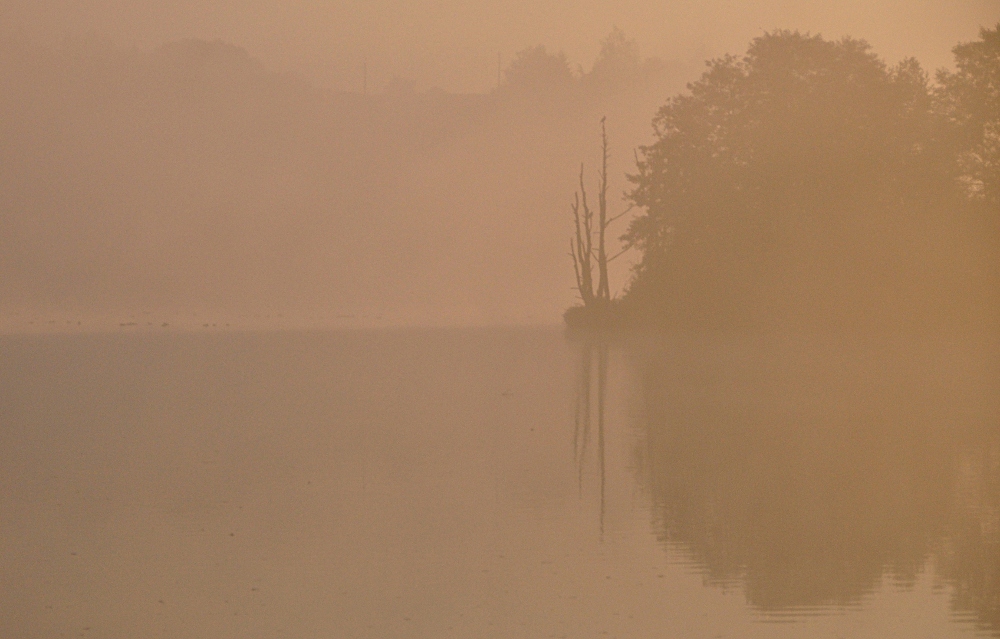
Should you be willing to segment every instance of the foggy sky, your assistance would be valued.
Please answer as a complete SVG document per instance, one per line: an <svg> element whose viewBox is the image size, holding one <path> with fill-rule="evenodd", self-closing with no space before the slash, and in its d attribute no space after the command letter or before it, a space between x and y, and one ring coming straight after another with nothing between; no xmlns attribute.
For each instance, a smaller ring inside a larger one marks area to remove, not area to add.
<svg viewBox="0 0 1000 639"><path fill-rule="evenodd" d="M961 2L854 1L831 6L798 0L757 5L729 2L620 3L403 1L359 2L277 1L139 3L105 0L7 0L0 23L0 316L50 314L76 326L79 313L110 310L128 320L145 309L236 314L321 310L345 317L381 317L399 323L553 322L575 301L572 266L566 250L571 228L570 208L582 161L593 190L601 117L608 116L611 214L620 213L636 147L651 142L653 113L702 70L705 58L741 52L763 30L782 28L865 38L888 64L913 54L929 72L950 62L952 46L978 38L978 28L1000 21L999 0ZM518 51L537 44L564 51L572 67L588 72L614 25L636 40L641 54L666 60L655 74L630 86L588 85L590 93L521 101L514 94L456 95L491 92L497 81L497 52L505 69ZM624 289L634 255L613 264L612 292ZM360 97L363 64L368 63L368 97ZM414 80L416 92L390 82L394 76ZM626 220L610 236L613 249Z"/></svg>
<svg viewBox="0 0 1000 639"><path fill-rule="evenodd" d="M519 50L539 43L565 52L573 64L587 65L594 58L600 40L614 24L639 41L644 54L669 60L698 61L728 52L741 53L751 38L776 28L800 29L835 39L847 35L864 38L889 62L915 55L928 70L950 64L950 50L957 42L975 39L979 27L994 24L1000 17L1000 0L848 0L832 3L809 0L766 0L754 3L728 0L618 1L516 0L467 2L459 0L229 0L212 2L181 0L168 3L138 3L119 0L6 0L0 30L53 44L68 34L93 33L110 37L115 44L147 47L182 38L220 39L242 47L274 68L298 72L317 84L343 90L357 90L362 82L362 67L367 60L370 88L377 89L396 76L412 78L420 89L434 86L457 92L489 90L496 84L497 52L507 61Z"/></svg>

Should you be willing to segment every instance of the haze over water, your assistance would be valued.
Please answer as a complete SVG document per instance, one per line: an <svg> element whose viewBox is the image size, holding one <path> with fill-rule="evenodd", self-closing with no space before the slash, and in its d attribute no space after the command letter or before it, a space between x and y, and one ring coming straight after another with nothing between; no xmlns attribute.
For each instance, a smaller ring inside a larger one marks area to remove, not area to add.
<svg viewBox="0 0 1000 639"><path fill-rule="evenodd" d="M944 637L1000 635L1000 453L996 340L665 337L610 346L576 341L553 329L439 330L5 337L0 344L0 513L2 635L14 637L605 637Z"/></svg>
<svg viewBox="0 0 1000 639"><path fill-rule="evenodd" d="M955 65L951 49L1000 20L996 1L904 3L896 0L828 5L812 2L626 2L604 5L559 2L433 3L421 0L374 2L176 2L134 5L98 0L80 2L8 0L0 26L0 209L0 332L32 331L52 323L102 331L133 322L248 325L243 319L283 314L293 326L555 323L576 298L567 248L581 162L592 199L599 165L600 118L608 118L610 214L623 213L639 146L654 142L653 116L719 55L742 55L754 38L783 28L836 41L846 36L867 40L888 66L915 55L927 74ZM610 267L614 293L624 291L641 256L633 249ZM915 246L956 246L972 262L982 239L926 240L917 224ZM609 229L609 250L615 252L631 218L642 213L642 205ZM921 138L918 145L887 144L894 150L931 146ZM767 138L782 143L789 138L779 130ZM954 231L932 227L932 239Z"/></svg>
<svg viewBox="0 0 1000 639"><path fill-rule="evenodd" d="M364 0L125 3L106 0L6 0L0 10L0 637L263 639L627 637L733 638L1000 637L1000 4L995 0L819 3L805 0L622 2Z"/></svg>

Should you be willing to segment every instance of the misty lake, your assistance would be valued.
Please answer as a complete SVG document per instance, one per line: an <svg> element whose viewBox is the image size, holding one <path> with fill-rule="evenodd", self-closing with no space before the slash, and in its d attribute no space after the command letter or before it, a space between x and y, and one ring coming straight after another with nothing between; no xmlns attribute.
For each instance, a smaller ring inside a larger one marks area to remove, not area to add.
<svg viewBox="0 0 1000 639"><path fill-rule="evenodd" d="M1000 637L1000 348L984 339L674 336L605 345L569 339L557 328L418 330L5 336L0 345L0 636L133 638L632 637Z"/></svg>

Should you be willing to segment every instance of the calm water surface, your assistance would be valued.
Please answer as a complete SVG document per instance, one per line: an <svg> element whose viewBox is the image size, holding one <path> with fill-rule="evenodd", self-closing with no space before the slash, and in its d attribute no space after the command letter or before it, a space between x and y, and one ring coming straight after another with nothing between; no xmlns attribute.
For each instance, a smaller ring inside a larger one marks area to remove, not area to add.
<svg viewBox="0 0 1000 639"><path fill-rule="evenodd" d="M983 340L669 337L613 346L568 341L557 329L5 337L0 340L0 637L364 638L369 637L1000 637L1000 359L996 343Z"/></svg>

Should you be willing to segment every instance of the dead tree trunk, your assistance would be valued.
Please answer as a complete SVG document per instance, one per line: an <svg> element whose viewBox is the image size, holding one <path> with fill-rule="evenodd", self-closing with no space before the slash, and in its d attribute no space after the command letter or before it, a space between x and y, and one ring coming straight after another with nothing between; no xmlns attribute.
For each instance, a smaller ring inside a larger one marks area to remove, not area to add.
<svg viewBox="0 0 1000 639"><path fill-rule="evenodd" d="M608 184L607 175L608 145L605 122L606 117L602 117L601 121L602 135L602 164L600 176L598 238L597 256L599 280L596 296L598 300L605 303L610 302L610 291L607 266L608 262L606 250L605 234L609 222L607 216L607 190Z"/></svg>
<svg viewBox="0 0 1000 639"><path fill-rule="evenodd" d="M598 206L596 223L597 247L594 246L595 219L594 213L588 205L583 176L584 170L582 163L579 176L580 190L576 195L572 206L575 228L575 238L571 240L571 252L578 291L585 307L610 304L611 298L607 264L621 254L608 258L606 248L606 232L609 224L626 213L608 219L607 200L608 178L607 165L609 157L605 118L601 118L602 136L602 160L599 178ZM596 260L598 289L594 290L593 272Z"/></svg>
<svg viewBox="0 0 1000 639"><path fill-rule="evenodd" d="M593 212L589 209L583 179L583 164L581 164L580 175L580 190L575 196L572 207L575 226L575 241L571 241L571 248L578 291L585 307L589 307L594 304L595 296L593 289Z"/></svg>

